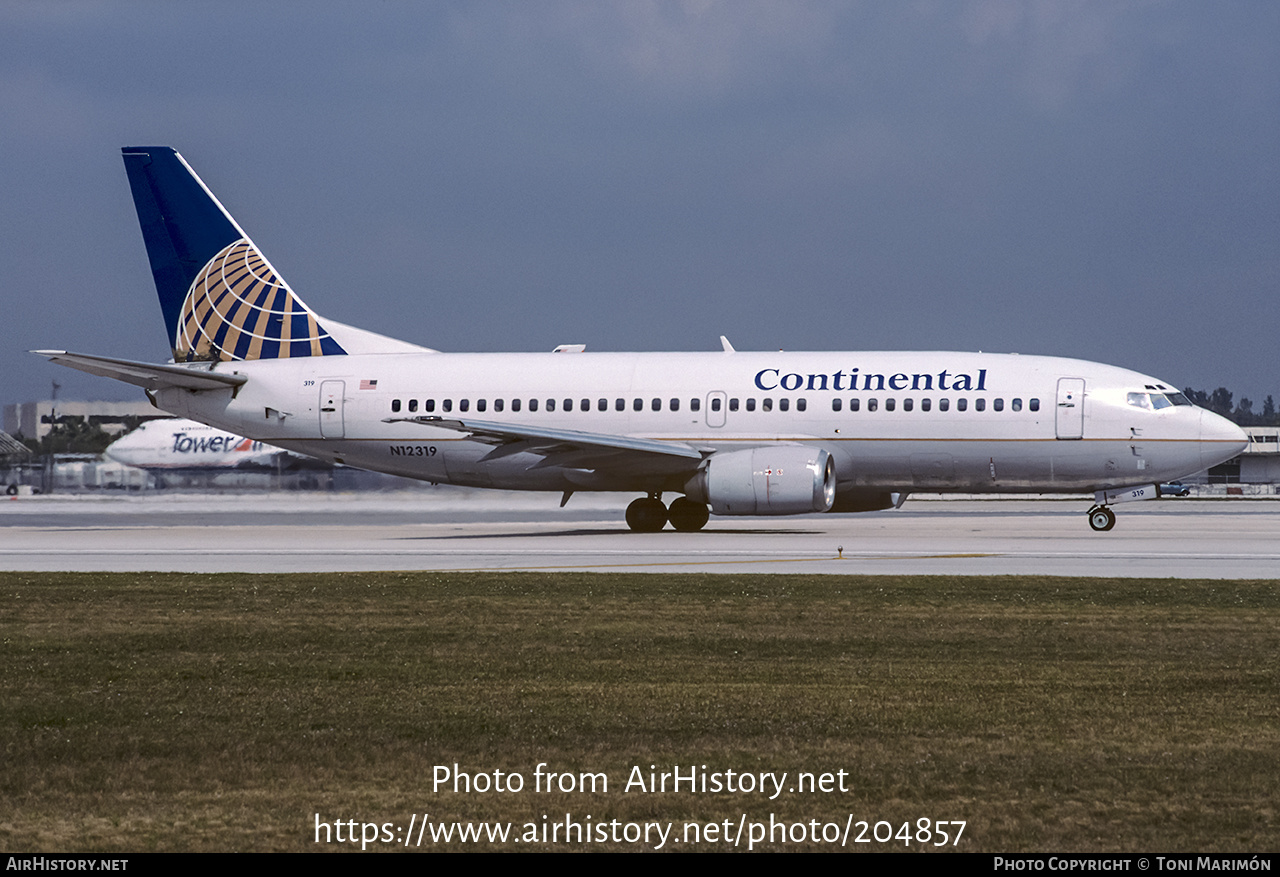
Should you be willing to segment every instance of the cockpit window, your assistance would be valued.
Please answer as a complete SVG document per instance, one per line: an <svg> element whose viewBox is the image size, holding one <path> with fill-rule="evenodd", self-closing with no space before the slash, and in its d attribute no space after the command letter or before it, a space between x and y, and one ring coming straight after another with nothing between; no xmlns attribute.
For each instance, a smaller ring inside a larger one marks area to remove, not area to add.
<svg viewBox="0 0 1280 877"><path fill-rule="evenodd" d="M1145 393L1129 392L1127 396L1127 403L1133 406L1153 410L1158 410L1179 405L1191 405L1190 401L1182 393L1172 392L1165 394L1153 392Z"/></svg>

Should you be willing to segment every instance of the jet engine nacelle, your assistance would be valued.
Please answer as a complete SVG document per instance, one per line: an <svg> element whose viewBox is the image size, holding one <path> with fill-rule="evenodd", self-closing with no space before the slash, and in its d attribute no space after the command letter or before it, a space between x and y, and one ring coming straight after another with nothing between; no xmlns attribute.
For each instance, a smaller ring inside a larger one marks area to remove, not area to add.
<svg viewBox="0 0 1280 877"><path fill-rule="evenodd" d="M784 515L823 512L831 507L835 498L835 462L826 450L803 446L773 446L718 453L684 486L689 499L708 503L715 515Z"/></svg>

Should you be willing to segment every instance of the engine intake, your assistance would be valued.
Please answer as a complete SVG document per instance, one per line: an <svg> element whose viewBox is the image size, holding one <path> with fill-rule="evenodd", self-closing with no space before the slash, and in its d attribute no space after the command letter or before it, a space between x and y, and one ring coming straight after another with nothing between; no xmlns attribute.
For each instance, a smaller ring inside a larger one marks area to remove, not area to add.
<svg viewBox="0 0 1280 877"><path fill-rule="evenodd" d="M686 483L685 491L691 500L709 503L712 514L729 516L742 515L779 515L802 514L827 511L834 503L836 483L834 461L826 450L804 446L773 446L718 453L712 456L705 467Z"/></svg>

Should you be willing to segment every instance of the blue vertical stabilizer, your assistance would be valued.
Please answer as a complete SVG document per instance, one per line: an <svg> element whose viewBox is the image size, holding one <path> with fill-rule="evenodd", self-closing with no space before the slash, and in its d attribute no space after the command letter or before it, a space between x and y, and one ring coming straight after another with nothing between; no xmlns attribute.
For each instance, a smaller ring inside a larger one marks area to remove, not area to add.
<svg viewBox="0 0 1280 877"><path fill-rule="evenodd" d="M289 288L181 156L170 147L125 147L122 152L173 352L176 361L263 359L342 354L346 352L321 326L316 316Z"/></svg>

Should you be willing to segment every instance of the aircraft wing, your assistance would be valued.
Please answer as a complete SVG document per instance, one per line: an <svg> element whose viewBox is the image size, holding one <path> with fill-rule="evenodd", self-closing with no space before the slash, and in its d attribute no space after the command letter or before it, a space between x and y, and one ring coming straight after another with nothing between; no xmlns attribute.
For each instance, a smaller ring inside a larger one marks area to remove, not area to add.
<svg viewBox="0 0 1280 877"><path fill-rule="evenodd" d="M188 367L177 365L164 365L53 350L35 350L30 352L44 357L51 361L92 374L111 378L152 390L168 387L179 387L197 391L234 388L246 383L247 378L242 375L220 373L210 370L211 366Z"/></svg>
<svg viewBox="0 0 1280 877"><path fill-rule="evenodd" d="M543 457L531 469L554 467L585 469L610 468L624 463L630 465L643 461L651 471L655 469L677 472L692 469L710 453L683 442L669 442L645 438L469 419L445 419L435 415L404 418L384 418L383 423L406 422L464 432L476 440L497 446L481 462L521 453L530 453Z"/></svg>

